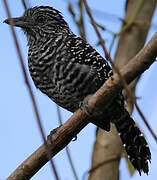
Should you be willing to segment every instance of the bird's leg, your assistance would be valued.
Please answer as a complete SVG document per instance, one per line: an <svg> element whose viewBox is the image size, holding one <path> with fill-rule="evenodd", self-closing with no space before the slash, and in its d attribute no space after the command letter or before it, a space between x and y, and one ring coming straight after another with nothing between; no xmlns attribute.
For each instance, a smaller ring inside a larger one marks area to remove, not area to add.
<svg viewBox="0 0 157 180"><path fill-rule="evenodd" d="M100 117L103 115L104 107L103 109L101 108L97 108L95 107L94 109L89 107L89 103L88 103L90 98L91 98L92 95L89 95L85 97L84 100L79 103L79 108L83 111L90 117L94 118L95 117Z"/></svg>
<svg viewBox="0 0 157 180"><path fill-rule="evenodd" d="M88 103L89 99L92 95L88 95L80 104L79 106L81 110L82 110L91 118L90 121L92 123L100 128L101 128L107 131L110 131L110 119L108 118L106 113L108 112L104 111L104 107L103 109L101 108L94 108L94 110L89 108L89 107Z"/></svg>

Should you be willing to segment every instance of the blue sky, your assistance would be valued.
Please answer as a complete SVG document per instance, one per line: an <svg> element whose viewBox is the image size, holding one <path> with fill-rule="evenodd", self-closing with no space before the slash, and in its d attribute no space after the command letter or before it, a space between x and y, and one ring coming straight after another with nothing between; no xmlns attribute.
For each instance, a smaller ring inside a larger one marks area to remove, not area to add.
<svg viewBox="0 0 157 180"><path fill-rule="evenodd" d="M2 23L6 16L3 5L1 3L0 10L1 14L0 19L0 51L1 55L0 78L1 87L0 94L0 112L1 116L0 137L1 146L0 153L0 180L6 178L18 165L41 145L42 141L39 130L38 130L34 114L21 71L16 51L10 31L9 27L5 24ZM152 127L156 132L157 126L156 120L157 114L157 98L156 94L157 90L156 79L156 72L157 64L155 63L144 73L138 85L137 92L137 96L143 97L139 101L140 106L150 123ZM95 140L95 127L91 124L84 128L78 136L77 141L70 143L70 148L76 169L81 180L83 175L90 167L93 144ZM56 106L52 101L35 88L30 77L30 80L37 100L44 127L46 134L47 134L58 125ZM140 177L137 172L132 178L134 180L155 180L157 176L156 166L157 158L157 145L146 128L139 115L134 111L134 117L146 136L150 145L152 156L152 163L151 163L149 176L144 175ZM97 1L87 0L92 8L123 17L124 13L124 0L117 1L113 0L107 1L99 0L99 4ZM33 0L35 1L30 1L31 5L48 5L53 6L61 11L73 31L77 34L77 29L74 24L71 17L67 11L67 3L63 0L49 0L45 1L41 0ZM58 169L61 179L66 180L73 179L66 155L63 149L54 159ZM120 22L116 18L104 17L97 17L98 20L110 29L116 32L119 30ZM46 164L32 179L36 180L45 179L54 179L49 164ZM27 67L27 46L26 39L23 34L24 33L17 28L18 37L20 41L20 44L25 61ZM20 1L9 1L13 16L20 16L23 12L23 8ZM88 33L88 41L93 45L95 45L97 40L93 31L86 18ZM123 180L130 179L124 160L122 160L120 168L121 172L121 179ZM70 113L62 109L62 116L64 121L68 119ZM110 35L104 32L104 36L108 43L111 39ZM155 31L155 29L151 29L148 38L149 39ZM153 22L157 22L157 17L155 14ZM101 49L96 47L99 52L103 54Z"/></svg>

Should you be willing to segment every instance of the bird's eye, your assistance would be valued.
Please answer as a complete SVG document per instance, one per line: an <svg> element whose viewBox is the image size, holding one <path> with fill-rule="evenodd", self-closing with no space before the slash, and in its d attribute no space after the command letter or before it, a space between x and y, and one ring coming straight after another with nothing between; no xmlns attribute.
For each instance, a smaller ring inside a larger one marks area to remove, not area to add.
<svg viewBox="0 0 157 180"><path fill-rule="evenodd" d="M44 16L40 16L37 18L37 22L42 23L44 23L46 19L45 18Z"/></svg>

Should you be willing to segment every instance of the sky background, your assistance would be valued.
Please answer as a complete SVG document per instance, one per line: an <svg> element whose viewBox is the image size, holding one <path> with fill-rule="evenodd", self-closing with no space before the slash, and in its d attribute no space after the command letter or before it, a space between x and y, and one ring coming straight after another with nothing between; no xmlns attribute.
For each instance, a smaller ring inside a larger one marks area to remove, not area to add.
<svg viewBox="0 0 157 180"><path fill-rule="evenodd" d="M0 180L6 179L9 174L25 159L32 153L42 144L42 140L40 134L35 118L30 99L20 68L19 61L10 31L9 26L3 23L3 19L7 18L2 1L0 1L0 52L1 56L0 61L0 116L0 140L1 144L0 153ZM138 102L140 106L155 132L157 133L157 125L156 121L157 113L157 98L156 93L157 91L156 76L157 63L154 63L149 70L144 73L138 85L137 94L141 98ZM75 166L80 179L82 179L83 174L90 168L92 151L95 140L95 126L91 124L84 128L78 136L77 141L73 142L69 145ZM152 154L152 162L150 166L150 171L149 176L142 175L141 178L137 172L132 178L129 174L124 160L121 161L120 172L121 180L131 179L134 180L153 180L157 179L157 145L156 143L145 126L139 115L135 111L133 115L140 127L144 132L150 146ZM48 98L35 88L34 84L30 78L34 93L37 99L41 117L46 134L59 125L57 117L56 105ZM108 1L100 0L99 1L93 0L88 0L89 4L92 9L103 11L103 12L116 15L118 17L123 17L125 0L106 0ZM66 20L74 32L78 34L77 28L75 26L70 15L67 11L67 1L61 0L34 0L29 2L32 6L37 5L48 5L53 6L62 12ZM63 150L55 156L54 160L56 164L61 180L72 180L74 179L64 150ZM118 32L121 24L115 17L99 14L95 12L96 19L114 32ZM33 180L50 179L54 179L49 163L47 164L32 178ZM20 0L14 1L9 0L8 3L9 3L13 16L19 16L23 14L24 10ZM21 30L17 29L18 36L26 66L27 66L27 48L28 50L26 39ZM87 18L86 17L88 41L94 46L97 41L95 34ZM65 110L62 109L62 117L65 122L71 114ZM105 33L103 34L108 46L111 39L109 33ZM156 29L151 27L148 38L148 40L152 36ZM157 15L154 15L153 24L157 24ZM95 47L102 54L103 54L101 48ZM112 55L114 57L114 49ZM75 0L71 2L76 2Z"/></svg>

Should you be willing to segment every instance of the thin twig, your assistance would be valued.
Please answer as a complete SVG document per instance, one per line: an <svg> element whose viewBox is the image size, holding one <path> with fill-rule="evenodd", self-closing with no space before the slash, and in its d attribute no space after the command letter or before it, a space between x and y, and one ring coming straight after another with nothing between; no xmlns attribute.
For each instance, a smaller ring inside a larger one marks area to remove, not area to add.
<svg viewBox="0 0 157 180"><path fill-rule="evenodd" d="M78 22L80 29L79 27L80 31L80 34L82 38L86 39L86 33L84 19L84 4L82 0L79 0L78 3L80 13L79 11L80 15L79 20L79 24Z"/></svg>
<svg viewBox="0 0 157 180"><path fill-rule="evenodd" d="M125 21L125 19L115 14L107 12L102 11L98 9L92 8L92 13L93 11L94 15L100 18L103 18L103 21L105 19L109 21L113 21L111 22L116 21L124 23Z"/></svg>
<svg viewBox="0 0 157 180"><path fill-rule="evenodd" d="M30 7L29 2L28 0L27 1L25 0L21 0L23 6L25 10L29 7Z"/></svg>
<svg viewBox="0 0 157 180"><path fill-rule="evenodd" d="M83 174L82 180L83 179L84 180L87 175L94 172L94 171L98 169L104 165L114 161L116 161L120 159L120 157L114 156L112 157L108 158L110 159L105 159L105 160L99 163L94 167L93 167Z"/></svg>
<svg viewBox="0 0 157 180"><path fill-rule="evenodd" d="M65 148L66 152L69 162L73 175L75 179L75 180L79 180L75 167L73 161L70 150L68 146L68 144ZM60 109L58 105L56 105L58 117L59 124L62 125L63 123Z"/></svg>
<svg viewBox="0 0 157 180"><path fill-rule="evenodd" d="M12 35L13 37L16 48L20 63L20 66L22 71L26 86L28 90L29 94L32 104L32 105L35 115L38 127L40 131L42 139L44 143L45 144L46 144L45 133L43 128L41 119L40 115L36 101L36 99L33 93L33 91L27 75L27 71L24 64L24 61L22 53L17 37L15 30L13 26L10 26ZM59 180L59 176L56 169L54 162L51 160L50 159L51 166L55 176L56 180ZM2 1L4 2L5 9L7 14L8 18L12 18L9 6L7 2L7 0ZM50 157L49 153L48 147L47 150L47 156Z"/></svg>
<svg viewBox="0 0 157 180"><path fill-rule="evenodd" d="M135 102L135 106L143 121L151 134L157 143L157 137L150 125L147 120L143 113L139 107L140 106L136 103L138 102Z"/></svg>
<svg viewBox="0 0 157 180"><path fill-rule="evenodd" d="M82 0L79 0L78 3L79 11L80 15L79 13L79 19L77 19L77 18L73 4L69 1L68 6L68 10L72 18L78 29L80 36L84 38L85 40L86 38L86 34L84 20L84 15L83 17L84 10L84 6L82 5L84 5Z"/></svg>
<svg viewBox="0 0 157 180"><path fill-rule="evenodd" d="M140 11L144 4L145 3L144 0L139 0L135 10L135 13L130 17L129 21L125 22L125 24L117 35L120 35L130 28L135 22L135 20Z"/></svg>
<svg viewBox="0 0 157 180"><path fill-rule="evenodd" d="M111 57L108 52L104 44L104 40L101 35L101 34L98 29L97 27L97 23L95 21L93 17L90 9L88 5L86 0L83 0L85 8L89 17L91 21L91 25L92 24L95 31L100 41L100 43L104 52L105 58L110 61L112 61Z"/></svg>
<svg viewBox="0 0 157 180"><path fill-rule="evenodd" d="M117 36L116 34L113 34L112 40L109 48L109 52L111 55L111 52L115 43Z"/></svg>

